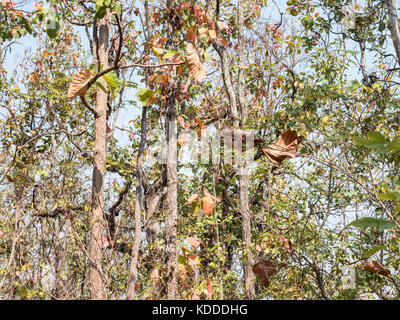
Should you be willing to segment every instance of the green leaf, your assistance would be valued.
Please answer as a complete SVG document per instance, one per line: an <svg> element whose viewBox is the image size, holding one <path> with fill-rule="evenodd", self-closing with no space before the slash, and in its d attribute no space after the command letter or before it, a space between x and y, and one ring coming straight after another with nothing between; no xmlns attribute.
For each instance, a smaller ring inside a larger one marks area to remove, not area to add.
<svg viewBox="0 0 400 320"><path fill-rule="evenodd" d="M22 298L26 298L28 294L28 292L26 288L27 287L21 286L19 286L17 290L18 295Z"/></svg>
<svg viewBox="0 0 400 320"><path fill-rule="evenodd" d="M386 144L385 148L389 150L396 151L400 151L400 138L397 138Z"/></svg>
<svg viewBox="0 0 400 320"><path fill-rule="evenodd" d="M107 7L105 6L101 6L103 7L100 7L97 11L95 16L94 19L102 19L106 14Z"/></svg>
<svg viewBox="0 0 400 320"><path fill-rule="evenodd" d="M367 133L367 137L369 141L379 143L383 143L385 142L385 138L380 132L376 131L372 131Z"/></svg>
<svg viewBox="0 0 400 320"><path fill-rule="evenodd" d="M382 245L380 246L374 247L370 249L363 254L362 258L368 258L372 256L379 251L385 249L386 247L386 245Z"/></svg>
<svg viewBox="0 0 400 320"><path fill-rule="evenodd" d="M172 57L178 52L175 50L166 50L164 56L162 57L167 58Z"/></svg>
<svg viewBox="0 0 400 320"><path fill-rule="evenodd" d="M395 191L389 191L391 192L387 192L380 195L379 198L382 200L392 200L398 202L400 202L400 193Z"/></svg>
<svg viewBox="0 0 400 320"><path fill-rule="evenodd" d="M60 28L59 16L54 14L51 14L46 21L46 23L43 28L44 30L48 35L51 39L54 39L57 35Z"/></svg>
<svg viewBox="0 0 400 320"><path fill-rule="evenodd" d="M146 88L140 88L137 93L137 96L140 101L144 104L146 104L148 100L151 96L152 92L150 89Z"/></svg>
<svg viewBox="0 0 400 320"><path fill-rule="evenodd" d="M200 205L199 201L198 201L191 203L190 215L193 216L197 216L200 210Z"/></svg>
<svg viewBox="0 0 400 320"><path fill-rule="evenodd" d="M106 89L103 85L98 79L95 83L95 85L96 85L106 93L108 93Z"/></svg>
<svg viewBox="0 0 400 320"><path fill-rule="evenodd" d="M121 85L120 81L114 70L112 70L103 76L104 80L106 81L107 85L111 92L114 98L115 98L117 92Z"/></svg>
<svg viewBox="0 0 400 320"><path fill-rule="evenodd" d="M178 261L179 263L185 265L186 263L186 258L184 256L180 255L179 254Z"/></svg>
<svg viewBox="0 0 400 320"><path fill-rule="evenodd" d="M376 131L370 131L372 132L368 132L367 137L368 138L354 137L354 141L358 144L364 147L369 148L374 148L378 149L383 148L385 147L386 139L380 132Z"/></svg>
<svg viewBox="0 0 400 320"><path fill-rule="evenodd" d="M361 228L372 227L378 227L380 231L396 227L396 223L393 221L388 221L383 219L367 217L366 217L359 219L352 222L346 226L346 228L352 226Z"/></svg>

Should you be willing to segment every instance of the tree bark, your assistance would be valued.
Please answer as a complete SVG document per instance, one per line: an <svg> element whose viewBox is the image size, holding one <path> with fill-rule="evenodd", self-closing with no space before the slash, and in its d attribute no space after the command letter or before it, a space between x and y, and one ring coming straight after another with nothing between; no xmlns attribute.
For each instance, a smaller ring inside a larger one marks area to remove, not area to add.
<svg viewBox="0 0 400 320"><path fill-rule="evenodd" d="M245 256L244 263L244 271L245 295L247 299L254 299L255 295L254 276L252 271L253 259L251 248L251 225L249 201L248 161L245 161L241 169L239 178L240 196L240 209L242 216L242 238L244 246L244 252ZM245 47L244 36L244 22L243 1L239 0L237 9L238 31L238 98L241 114L241 128L243 131L248 114L248 104L245 95L244 56Z"/></svg>
<svg viewBox="0 0 400 320"><path fill-rule="evenodd" d="M170 87L169 94L166 105L167 109L166 119L167 133L167 146L168 146L166 163L167 169L167 193L166 202L167 206L165 234L166 247L167 289L167 299L172 300L177 299L178 295L178 282L177 271L178 261L177 238L177 151L176 103L175 99L176 83L176 67L171 67L170 80ZM168 14L169 14L167 27L169 40L168 47L170 49L174 48L173 41L174 30L172 13L175 8L175 0L168 0L167 5Z"/></svg>
<svg viewBox="0 0 400 320"><path fill-rule="evenodd" d="M385 2L387 8L389 20L389 29L391 33L395 51L396 53L398 62L400 63L400 31L399 24L396 7L396 0L387 0L383 1Z"/></svg>
<svg viewBox="0 0 400 320"><path fill-rule="evenodd" d="M106 141L107 113L107 94L98 88L96 92L96 109L98 116L95 120L95 131L94 160L92 183L92 215L90 223L90 249L89 256L90 262L89 277L91 298L97 300L106 298L106 294L104 286L104 274L102 266L102 247L101 242L102 232L105 226L104 203L104 185L107 147ZM99 21L98 50L98 62L104 65L108 65L108 39L109 35L108 14Z"/></svg>
<svg viewBox="0 0 400 320"><path fill-rule="evenodd" d="M147 132L147 107L143 105L141 119L141 135L137 161L137 170L136 174L137 178L136 190L135 211L134 218L135 216L135 222L134 241L131 254L132 255L129 275L128 280L127 300L133 300L135 296L137 277L138 272L137 269L139 252L141 241L141 204L143 195L142 192L142 176L143 172L142 170L144 158L144 150L146 142ZM148 1L144 2L145 14L145 21L146 25L145 28L146 42L149 38L149 12ZM148 74L146 70L145 79L146 86L149 86Z"/></svg>

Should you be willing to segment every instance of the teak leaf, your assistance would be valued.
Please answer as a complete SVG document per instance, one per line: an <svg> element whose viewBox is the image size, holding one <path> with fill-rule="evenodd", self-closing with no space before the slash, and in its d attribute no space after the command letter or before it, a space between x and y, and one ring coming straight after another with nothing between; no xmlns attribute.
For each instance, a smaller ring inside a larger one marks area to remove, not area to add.
<svg viewBox="0 0 400 320"><path fill-rule="evenodd" d="M77 96L83 96L86 94L87 90L87 85L91 77L91 71L88 69L84 69L74 76L68 89L68 93L67 96L69 100L70 100Z"/></svg>
<svg viewBox="0 0 400 320"><path fill-rule="evenodd" d="M188 43L186 47L186 62L188 66L190 72L193 77L199 82L203 82L207 75L207 71L202 64L199 57L193 44L189 43Z"/></svg>

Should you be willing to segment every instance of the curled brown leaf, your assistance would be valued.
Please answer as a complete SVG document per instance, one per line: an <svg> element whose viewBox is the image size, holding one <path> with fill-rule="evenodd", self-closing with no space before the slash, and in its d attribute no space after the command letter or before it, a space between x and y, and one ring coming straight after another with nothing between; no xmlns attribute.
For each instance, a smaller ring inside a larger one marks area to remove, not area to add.
<svg viewBox="0 0 400 320"><path fill-rule="evenodd" d="M365 263L362 265L362 269L369 272L376 273L380 274L386 277L391 277L391 275L390 270L389 270L381 265L379 262L373 260Z"/></svg>
<svg viewBox="0 0 400 320"><path fill-rule="evenodd" d="M207 74L207 70L206 70L201 62L199 57L193 44L192 43L188 43L186 47L186 62L188 66L189 70L191 74L198 82L203 82Z"/></svg>
<svg viewBox="0 0 400 320"><path fill-rule="evenodd" d="M269 284L269 278L274 274L277 272L275 265L272 261L263 261L253 265L252 269L255 275L259 276L259 283L261 287L266 286Z"/></svg>
<svg viewBox="0 0 400 320"><path fill-rule="evenodd" d="M88 69L84 69L74 76L68 89L67 97L70 100L77 96L84 96L88 90L87 85L91 77L91 71Z"/></svg>
<svg viewBox="0 0 400 320"><path fill-rule="evenodd" d="M281 134L276 142L270 145L266 148L261 149L270 161L276 164L281 164L283 160L289 157L293 159L296 155L298 146L301 140L298 136L295 130L288 129L288 130Z"/></svg>

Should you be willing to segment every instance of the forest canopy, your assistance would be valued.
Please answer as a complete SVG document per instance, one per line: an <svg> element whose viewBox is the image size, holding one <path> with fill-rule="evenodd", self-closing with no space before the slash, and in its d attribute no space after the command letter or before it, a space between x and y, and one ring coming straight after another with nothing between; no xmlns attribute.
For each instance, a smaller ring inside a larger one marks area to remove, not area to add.
<svg viewBox="0 0 400 320"><path fill-rule="evenodd" d="M400 298L400 173L400 44L399 7L396 0L213 0L120 0L1 0L0 5L0 299L71 299L287 300L343 300L352 299L396 300Z"/></svg>

